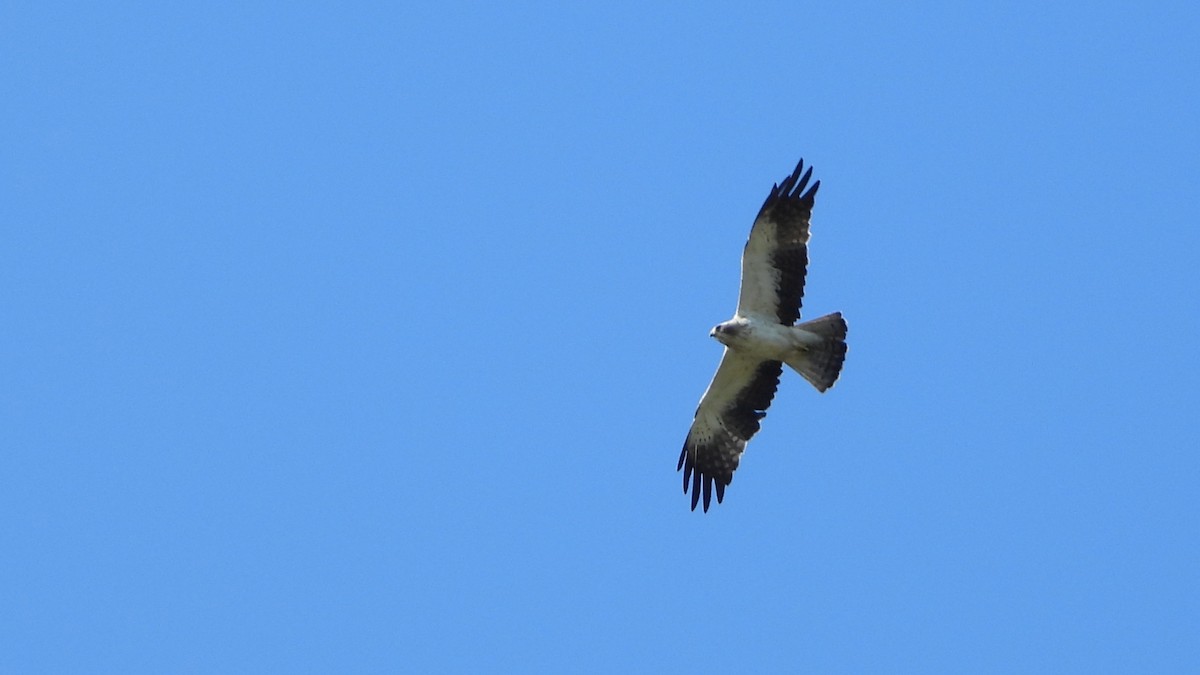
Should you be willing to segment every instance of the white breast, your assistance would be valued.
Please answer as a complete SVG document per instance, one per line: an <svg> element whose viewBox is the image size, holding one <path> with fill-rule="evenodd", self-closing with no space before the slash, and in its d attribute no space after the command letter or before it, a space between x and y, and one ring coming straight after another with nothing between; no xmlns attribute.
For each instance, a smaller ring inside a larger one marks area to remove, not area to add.
<svg viewBox="0 0 1200 675"><path fill-rule="evenodd" d="M790 334L790 328L773 321L766 321L751 317L736 317L740 329L727 344L733 349L765 359L776 360L783 360L795 347Z"/></svg>

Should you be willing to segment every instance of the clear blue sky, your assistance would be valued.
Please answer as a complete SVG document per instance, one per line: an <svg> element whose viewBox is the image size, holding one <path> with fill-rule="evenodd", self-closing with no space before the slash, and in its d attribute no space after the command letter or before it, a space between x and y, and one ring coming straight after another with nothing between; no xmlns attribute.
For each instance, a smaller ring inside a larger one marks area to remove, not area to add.
<svg viewBox="0 0 1200 675"><path fill-rule="evenodd" d="M8 3L0 12L0 645L0 672L1098 672L1179 672L1200 670L1200 395L1200 233L1200 12L1194 3L754 3L743 8L617 3L145 3ZM734 311L740 251L756 208L802 156L822 182L814 216L806 317L841 309L850 323L850 351L840 384L823 396L789 373L721 506L693 514L674 466L692 414L722 351L707 331Z"/></svg>

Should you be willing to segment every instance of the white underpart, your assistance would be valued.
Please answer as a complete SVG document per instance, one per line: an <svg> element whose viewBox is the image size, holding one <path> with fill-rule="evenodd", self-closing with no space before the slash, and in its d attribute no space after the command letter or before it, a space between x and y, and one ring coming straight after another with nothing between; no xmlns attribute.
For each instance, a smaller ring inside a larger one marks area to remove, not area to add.
<svg viewBox="0 0 1200 675"><path fill-rule="evenodd" d="M735 315L732 319L721 324L723 328L734 329L716 332L714 337L731 349L766 360L784 361L797 350L809 345L820 344L823 338L796 327L779 324L776 320L752 316Z"/></svg>

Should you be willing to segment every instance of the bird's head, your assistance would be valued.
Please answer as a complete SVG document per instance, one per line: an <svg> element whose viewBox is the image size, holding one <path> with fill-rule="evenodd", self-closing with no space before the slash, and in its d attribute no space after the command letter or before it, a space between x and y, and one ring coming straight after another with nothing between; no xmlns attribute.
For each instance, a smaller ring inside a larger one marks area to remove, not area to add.
<svg viewBox="0 0 1200 675"><path fill-rule="evenodd" d="M716 339L723 344L728 345L730 340L736 336L740 327L739 325L731 321L722 323L715 326L710 332L710 336Z"/></svg>

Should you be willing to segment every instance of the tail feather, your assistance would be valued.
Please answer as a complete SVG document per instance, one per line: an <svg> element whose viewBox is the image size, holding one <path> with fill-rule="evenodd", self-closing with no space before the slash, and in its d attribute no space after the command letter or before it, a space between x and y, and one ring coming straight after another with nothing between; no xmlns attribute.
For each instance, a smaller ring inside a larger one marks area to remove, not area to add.
<svg viewBox="0 0 1200 675"><path fill-rule="evenodd" d="M840 312L800 323L793 327L799 346L795 353L786 360L787 365L793 369L822 393L834 385L840 374L847 350L845 339L847 334L847 326Z"/></svg>

